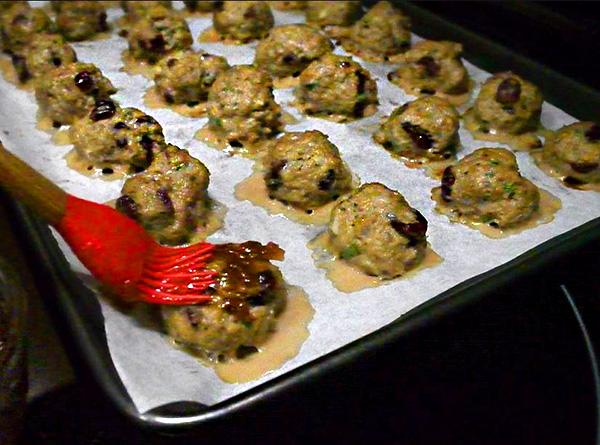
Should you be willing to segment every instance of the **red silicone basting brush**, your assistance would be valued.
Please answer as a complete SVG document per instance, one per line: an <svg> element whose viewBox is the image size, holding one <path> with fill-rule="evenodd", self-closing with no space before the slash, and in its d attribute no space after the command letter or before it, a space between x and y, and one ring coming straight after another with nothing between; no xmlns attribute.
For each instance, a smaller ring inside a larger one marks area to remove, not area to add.
<svg viewBox="0 0 600 445"><path fill-rule="evenodd" d="M22 202L27 205L58 230L81 261L99 281L123 298L132 301L143 301L148 303L180 305L206 302L210 300L207 289L216 282L216 272L205 268L212 255L215 245L203 242L185 247L167 247L159 245L136 222L107 206L77 198L67 193L6 150L0 141L0 185Z"/></svg>

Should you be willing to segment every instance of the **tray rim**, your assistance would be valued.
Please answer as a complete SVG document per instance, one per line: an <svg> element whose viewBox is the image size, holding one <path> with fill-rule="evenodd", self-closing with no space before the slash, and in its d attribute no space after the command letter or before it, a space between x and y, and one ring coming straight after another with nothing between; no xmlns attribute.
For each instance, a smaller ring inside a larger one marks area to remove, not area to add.
<svg viewBox="0 0 600 445"><path fill-rule="evenodd" d="M403 335L423 328L450 313L481 300L493 289L507 284L512 280L531 274L549 264L556 258L576 250L591 240L600 238L600 217L551 239L529 250L510 261L484 273L464 281L407 312L391 323L370 334L247 391L217 404L209 406L192 403L202 411L191 415L165 415L160 413L162 407L143 413L138 412L121 381L108 352L103 326L100 339L83 315L76 307L79 298L99 307L95 296L75 276L47 226L20 204L9 198L9 203L20 224L25 239L30 245L32 254L37 260L41 272L51 279L54 297L59 303L58 309L69 322L65 328L69 331L81 355L85 358L97 382L122 414L141 427L165 431L186 429L215 421L234 412L250 409L259 400L266 401L290 388L309 382L313 376L333 369L343 362L350 362L392 341L399 341ZM527 73L542 74L542 84L557 83L566 88L556 88L557 93L545 94L548 101L580 119L591 118L593 111L585 103L600 102L600 92L575 81L486 38L465 29L413 4L398 2L417 23L416 33L425 37L449 38L459 35L465 47L466 59L478 66L495 72L494 66L510 63L511 68L527 77ZM435 25L433 33L417 28L420 21ZM585 97L586 101L576 101L577 97ZM570 94L559 94L570 89ZM485 57L494 54L494 60ZM479 53L473 46L480 48Z"/></svg>

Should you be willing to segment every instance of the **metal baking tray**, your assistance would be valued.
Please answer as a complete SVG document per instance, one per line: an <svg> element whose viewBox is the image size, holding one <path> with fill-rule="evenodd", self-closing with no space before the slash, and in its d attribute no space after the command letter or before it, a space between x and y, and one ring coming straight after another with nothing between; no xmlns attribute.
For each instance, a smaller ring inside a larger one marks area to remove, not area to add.
<svg viewBox="0 0 600 445"><path fill-rule="evenodd" d="M574 253L590 242L600 240L600 217L552 239L499 267L461 283L412 310L387 326L346 346L239 395L212 406L206 406L193 402L184 402L166 405L142 414L136 410L114 367L107 347L101 311L95 296L74 275L47 226L18 203L10 201L15 217L14 224L20 232L35 265L34 272L40 276L46 288L45 299L65 322L64 330L72 343L101 388L122 414L140 426L165 432L170 432L209 425L231 417L247 414L251 409L287 395L291 395L318 383L321 376L330 375L340 368L373 358L377 351L393 342L410 341L410 335L426 328L449 314L481 301L492 292L524 278L534 276L565 255ZM600 103L600 93L555 72L506 48L445 20L413 4L400 2L402 7L412 19L414 32L425 38L454 40L464 44L464 58L491 73L510 69L530 79L540 87L548 101L581 120L593 120L596 116L592 105Z"/></svg>

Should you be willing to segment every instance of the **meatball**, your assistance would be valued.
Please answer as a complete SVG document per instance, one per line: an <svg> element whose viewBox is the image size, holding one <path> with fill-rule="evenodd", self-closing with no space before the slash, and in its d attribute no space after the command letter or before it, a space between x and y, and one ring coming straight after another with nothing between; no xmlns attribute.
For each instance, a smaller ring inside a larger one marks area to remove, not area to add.
<svg viewBox="0 0 600 445"><path fill-rule="evenodd" d="M308 23L317 25L322 27L331 25L346 26L353 24L362 14L361 1L308 1L306 9L306 18Z"/></svg>
<svg viewBox="0 0 600 445"><path fill-rule="evenodd" d="M35 95L40 109L43 114L53 120L56 126L73 123L77 119L86 116L100 99L106 99L116 91L109 79L105 77L97 67L92 64L76 62L58 67L51 71L45 76L40 77L35 86Z"/></svg>
<svg viewBox="0 0 600 445"><path fill-rule="evenodd" d="M273 77L278 78L290 76L297 76L313 61L333 50L333 45L329 39L313 28L302 24L294 24L275 27L264 40L257 45L254 63L269 72Z"/></svg>
<svg viewBox="0 0 600 445"><path fill-rule="evenodd" d="M262 246L255 242L247 242L243 244L225 244L217 246L213 254L213 258L206 268L218 272L219 279L214 289L212 299L208 304L188 306L162 306L161 310L167 333L178 343L192 349L213 361L224 361L257 349L275 328L277 317L286 305L287 291L280 270L268 261L272 259L278 260L282 259L282 251L272 244Z"/></svg>
<svg viewBox="0 0 600 445"><path fill-rule="evenodd" d="M274 22L274 18L269 7L265 2L257 1L225 1L222 9L213 13L213 24L215 29L221 36L243 42L248 42L252 40L263 38L273 26Z"/></svg>
<svg viewBox="0 0 600 445"><path fill-rule="evenodd" d="M47 75L54 68L70 64L77 61L76 55L72 47L67 43L61 35L57 34L38 33L31 36L28 43L17 53L12 53L12 61L15 69L21 82L25 82L29 79Z"/></svg>
<svg viewBox="0 0 600 445"><path fill-rule="evenodd" d="M210 89L208 98L207 111L209 118L209 128L218 135L224 138L232 145L239 146L244 142L253 143L261 139L271 137L280 132L282 127L280 106L275 102L272 90L272 81L269 75L261 69L248 65L237 65L218 76Z"/></svg>
<svg viewBox="0 0 600 445"><path fill-rule="evenodd" d="M218 75L227 70L229 66L225 58L205 53L200 54L189 51L185 52L180 51L162 59L158 64L154 79L158 93L162 96L167 103L176 104L188 104L192 105L207 99L209 90Z"/></svg>
<svg viewBox="0 0 600 445"><path fill-rule="evenodd" d="M31 8L27 2L19 2L4 12L0 17L0 33L3 50L10 53L20 50L28 42L33 34L46 32L52 32L55 27L53 23L46 13L41 8Z"/></svg>
<svg viewBox="0 0 600 445"><path fill-rule="evenodd" d="M503 72L490 77L482 86L472 109L473 117L479 126L479 131L484 133L494 131L515 135L538 129L543 99L540 90L533 84L510 72Z"/></svg>
<svg viewBox="0 0 600 445"><path fill-rule="evenodd" d="M165 13L162 9L155 14L150 13L138 19L135 24L130 29L127 36L129 47L129 53L133 58L146 61L154 65L158 60L167 55L178 50L184 50L190 48L193 42L192 36L186 21L182 18L170 12Z"/></svg>
<svg viewBox="0 0 600 445"><path fill-rule="evenodd" d="M352 264L368 275L389 279L402 275L415 266L423 259L427 246L426 237L427 221L418 211L410 207L402 195L378 183L369 183L362 186L337 204L332 211L328 230L332 251L338 257Z"/></svg>
<svg viewBox="0 0 600 445"><path fill-rule="evenodd" d="M461 60L462 48L461 44L449 41L439 41L425 40L417 43L408 51L395 59L402 64L397 70L387 75L390 81L404 89L410 94L416 95L441 93L455 95L467 92L469 88L469 76Z"/></svg>
<svg viewBox="0 0 600 445"><path fill-rule="evenodd" d="M88 117L75 122L69 130L70 138L80 158L95 166L108 169L124 169L128 173L136 171L141 171L148 167L155 154L163 150L165 146L165 142L161 126L155 119L136 108L121 108L117 106L110 100L103 100L98 102Z"/></svg>
<svg viewBox="0 0 600 445"><path fill-rule="evenodd" d="M306 114L327 117L337 120L344 120L348 118L361 118L372 114L377 103L377 84L371 77L369 72L351 58L329 53L309 65L299 76L300 83L295 92L299 106Z"/></svg>
<svg viewBox="0 0 600 445"><path fill-rule="evenodd" d="M207 1L187 0L189 1L184 1L185 7L187 11L192 12L211 12L219 7L222 2L218 1Z"/></svg>
<svg viewBox="0 0 600 445"><path fill-rule="evenodd" d="M383 122L379 129L374 135L374 140L393 153L411 160L424 161L440 161L454 156L459 142L459 116L454 107L444 100L436 97L423 97L398 108Z"/></svg>
<svg viewBox="0 0 600 445"><path fill-rule="evenodd" d="M287 11L288 10L302 10L306 8L308 1L268 1L269 5L273 8L279 10Z"/></svg>
<svg viewBox="0 0 600 445"><path fill-rule="evenodd" d="M476 223L485 223L497 228L505 228L516 225L530 219L539 208L540 194L538 188L532 183L520 175L516 159L513 153L503 148L480 148L457 162L454 166L448 167L444 172L440 188L434 190L434 199L441 205L448 207L452 210L454 216Z"/></svg>
<svg viewBox="0 0 600 445"><path fill-rule="evenodd" d="M97 34L108 30L107 17L105 8L101 3L89 1L60 1L51 3L57 8L56 22L59 32L64 35L67 40L78 41L87 39Z"/></svg>
<svg viewBox="0 0 600 445"><path fill-rule="evenodd" d="M344 34L341 39L342 44L345 49L360 56L367 60L380 61L386 60L391 56L405 51L410 45L410 19L388 1L380 1L374 6Z"/></svg>
<svg viewBox="0 0 600 445"><path fill-rule="evenodd" d="M284 203L307 210L316 208L333 201L351 189L352 183L352 176L348 168L341 158L337 147L328 140L327 136L319 131L311 131L286 133L271 146L264 161L268 169L264 177L271 199L276 199Z"/></svg>
<svg viewBox="0 0 600 445"><path fill-rule="evenodd" d="M592 122L578 122L563 127L554 134L548 137L542 151L542 160L555 169L564 179L568 183L600 183L600 125Z"/></svg>
<svg viewBox="0 0 600 445"><path fill-rule="evenodd" d="M157 154L147 170L127 180L122 188L122 196L117 199L116 206L118 210L139 222L156 240L164 244L175 245L187 243L200 223L207 218L210 206L207 190L209 183L209 172L203 163L193 157L185 150L169 145L166 149Z"/></svg>
<svg viewBox="0 0 600 445"><path fill-rule="evenodd" d="M172 1L128 1L121 1L121 6L125 13L129 21L133 22L145 16L153 10L159 10L164 12L172 9Z"/></svg>

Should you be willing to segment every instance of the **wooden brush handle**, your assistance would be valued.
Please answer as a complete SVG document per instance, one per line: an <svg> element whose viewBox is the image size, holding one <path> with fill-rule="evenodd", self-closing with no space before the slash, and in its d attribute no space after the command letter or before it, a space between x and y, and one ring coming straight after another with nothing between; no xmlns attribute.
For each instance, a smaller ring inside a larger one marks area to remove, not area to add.
<svg viewBox="0 0 600 445"><path fill-rule="evenodd" d="M66 192L25 163L5 149L0 141L0 186L16 198L36 212L50 224L55 225L61 220L65 212L66 201L68 196Z"/></svg>

